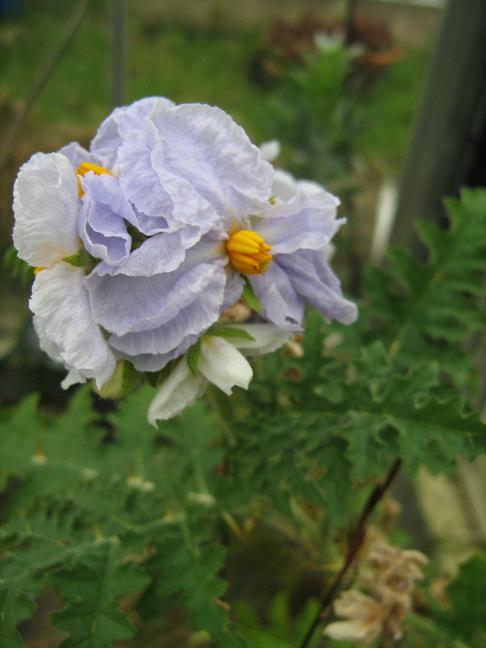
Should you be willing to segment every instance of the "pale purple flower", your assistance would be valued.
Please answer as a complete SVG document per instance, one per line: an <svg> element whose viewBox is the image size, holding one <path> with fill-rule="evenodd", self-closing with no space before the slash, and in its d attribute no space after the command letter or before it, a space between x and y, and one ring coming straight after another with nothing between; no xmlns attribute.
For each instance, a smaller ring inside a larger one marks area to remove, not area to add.
<svg viewBox="0 0 486 648"><path fill-rule="evenodd" d="M356 318L356 307L342 296L339 282L323 254L344 220L335 218L338 200L318 186L299 185L284 193L281 172L276 172L242 130L227 114L217 108L198 104L175 105L166 99L148 98L114 111L100 127L88 151L73 143L50 155L37 154L21 168L15 187L15 218L14 241L21 257L41 269L34 282L31 306L42 347L53 357L63 362L69 371L65 385L95 377L99 387L112 375L117 359L127 359L140 371L157 371L184 354L219 319L223 311L240 299L247 280L262 305L259 317L285 333L301 329L305 303L315 306L325 317L349 324ZM64 261L84 248L94 261L86 272ZM215 374L204 365L206 352L202 354L202 374L211 381Z"/></svg>
<svg viewBox="0 0 486 648"><path fill-rule="evenodd" d="M234 121L219 109L197 104L175 106L154 100L150 111L130 127L113 163L119 174L118 181L133 210L147 222L152 222L162 213L170 218L170 231L148 239L126 259L116 264L100 263L86 282L96 320L111 333L110 343L122 357L130 358L139 370L155 370L187 349L198 335L220 316L221 310L240 298L244 285L243 277L229 261L224 243L235 230L244 229L258 233L271 248L273 258L264 273L248 275L248 279L262 305L261 316L278 327L288 330L301 330L305 303L315 306L328 318L350 323L356 318L356 307L342 296L339 282L322 254L344 220L335 218L338 200L316 185L299 186L286 200L275 195L275 182L281 179ZM129 115L128 110L118 116L119 129Z"/></svg>

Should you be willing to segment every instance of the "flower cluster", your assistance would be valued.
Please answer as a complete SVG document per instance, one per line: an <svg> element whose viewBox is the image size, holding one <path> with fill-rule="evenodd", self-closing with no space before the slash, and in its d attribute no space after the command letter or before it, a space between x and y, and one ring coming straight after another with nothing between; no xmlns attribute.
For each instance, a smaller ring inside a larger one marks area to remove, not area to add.
<svg viewBox="0 0 486 648"><path fill-rule="evenodd" d="M247 388L253 372L245 356L270 352L284 343L291 334L302 330L305 303L317 308L325 317L348 324L356 320L356 306L342 296L340 284L329 265L325 251L344 220L336 217L338 200L315 183L298 182L282 171L275 170L268 160L276 153L275 144L260 149L252 144L243 130L221 109L199 104L175 105L165 98L148 98L114 111L101 125L88 151L75 142L51 154L36 153L20 170L14 188L14 240L19 256L37 269L30 304L42 349L68 369L63 387L93 378L99 390L109 382L119 362L128 362L140 373L164 373L165 378L149 410L150 421L172 417L200 396L209 381L229 394L235 385ZM243 298L252 309L247 323L221 322L222 314Z"/></svg>
<svg viewBox="0 0 486 648"><path fill-rule="evenodd" d="M336 615L347 620L334 621L325 627L324 634L333 639L359 642L363 644L370 644L380 636L384 636L392 640L400 640L403 635L401 625L405 616L412 608L414 590L417 582L423 579L422 569L428 562L427 556L417 550L403 550L389 544L375 531L374 537L370 538L364 563L360 571L356 588L343 592L334 603L334 611Z"/></svg>

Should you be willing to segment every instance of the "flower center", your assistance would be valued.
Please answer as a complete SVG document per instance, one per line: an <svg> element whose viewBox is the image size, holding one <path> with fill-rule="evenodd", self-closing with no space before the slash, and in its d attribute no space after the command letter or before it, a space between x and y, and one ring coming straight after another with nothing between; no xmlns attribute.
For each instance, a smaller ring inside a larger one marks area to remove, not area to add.
<svg viewBox="0 0 486 648"><path fill-rule="evenodd" d="M103 167L97 164L88 162L81 162L78 166L76 171L78 188L78 195L80 198L85 194L80 181L80 177L84 176L87 172L92 171L95 175L99 175L106 174L112 175L110 171Z"/></svg>
<svg viewBox="0 0 486 648"><path fill-rule="evenodd" d="M232 233L226 243L226 252L228 256L230 264L239 272L245 274L261 274L266 270L273 257L268 252L272 249L256 231L240 229Z"/></svg>

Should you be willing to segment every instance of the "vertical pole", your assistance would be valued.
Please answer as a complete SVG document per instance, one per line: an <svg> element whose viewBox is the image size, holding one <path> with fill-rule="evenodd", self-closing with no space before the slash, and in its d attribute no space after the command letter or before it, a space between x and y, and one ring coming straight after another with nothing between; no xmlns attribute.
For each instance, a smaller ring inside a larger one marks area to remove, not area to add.
<svg viewBox="0 0 486 648"><path fill-rule="evenodd" d="M351 44L353 41L355 29L355 23L356 13L358 5L358 0L347 0L345 19L345 41L347 45Z"/></svg>
<svg viewBox="0 0 486 648"><path fill-rule="evenodd" d="M122 106L125 101L126 56L126 39L125 26L126 0L111 0L111 22L112 26L111 43L111 66L112 88L112 107Z"/></svg>
<svg viewBox="0 0 486 648"><path fill-rule="evenodd" d="M437 44L431 62L426 84L401 182L399 203L392 238L393 244L408 245L413 241L413 221L420 217L439 221L443 216L442 197L457 195L460 186L474 186L485 182L486 178L477 177L480 167L479 154L486 132L486 0L449 0L444 13Z"/></svg>

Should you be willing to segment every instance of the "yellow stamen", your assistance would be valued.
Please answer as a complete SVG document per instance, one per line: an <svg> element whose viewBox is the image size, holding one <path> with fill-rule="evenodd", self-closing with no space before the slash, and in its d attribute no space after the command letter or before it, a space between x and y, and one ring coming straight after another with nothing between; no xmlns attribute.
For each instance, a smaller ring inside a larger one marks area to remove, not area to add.
<svg viewBox="0 0 486 648"><path fill-rule="evenodd" d="M240 229L232 233L226 243L226 252L228 256L230 264L239 272L245 274L261 274L266 270L272 258L270 253L271 248L256 231Z"/></svg>
<svg viewBox="0 0 486 648"><path fill-rule="evenodd" d="M44 268L42 267L35 267L34 272L35 276L36 275L41 272Z"/></svg>
<svg viewBox="0 0 486 648"><path fill-rule="evenodd" d="M76 171L78 188L78 196L81 197L85 194L81 184L80 178L90 171L97 175L107 174L112 175L110 171L103 167L97 164L88 162L81 162L78 166Z"/></svg>

